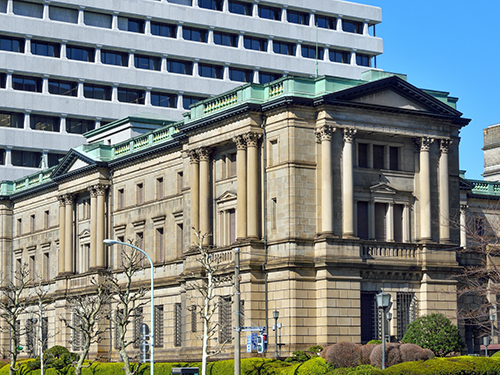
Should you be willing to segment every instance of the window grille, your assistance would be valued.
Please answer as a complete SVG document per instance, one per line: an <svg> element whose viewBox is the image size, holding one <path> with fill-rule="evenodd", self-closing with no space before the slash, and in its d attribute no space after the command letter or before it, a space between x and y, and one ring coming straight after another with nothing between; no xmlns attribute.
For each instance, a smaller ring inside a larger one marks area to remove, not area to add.
<svg viewBox="0 0 500 375"><path fill-rule="evenodd" d="M143 311L142 307L141 307L134 309L134 345L133 343L134 348L139 348L140 340L140 327L144 320Z"/></svg>
<svg viewBox="0 0 500 375"><path fill-rule="evenodd" d="M30 356L34 354L35 342L35 328L34 319L31 318L26 320L25 328L26 332L26 349Z"/></svg>
<svg viewBox="0 0 500 375"><path fill-rule="evenodd" d="M154 307L155 309L155 315L154 319L155 323L154 342L154 347L163 347L164 343L164 306L162 305L158 305Z"/></svg>
<svg viewBox="0 0 500 375"><path fill-rule="evenodd" d="M83 350L84 343L84 339L82 330L80 328L82 325L82 318L79 316L74 312L73 315L73 338L72 342L74 351L79 351Z"/></svg>
<svg viewBox="0 0 500 375"><path fill-rule="evenodd" d="M375 299L376 292L361 292L361 342L364 343L379 337L379 318L377 310L376 301L376 297Z"/></svg>
<svg viewBox="0 0 500 375"><path fill-rule="evenodd" d="M219 314L219 341L221 344L225 342L230 342L232 339L232 328L231 309L231 305L232 301L230 296L226 296L224 297L220 297Z"/></svg>
<svg viewBox="0 0 500 375"><path fill-rule="evenodd" d="M408 324L412 322L417 319L418 313L418 302L416 298L415 293L409 292L398 292L397 295L397 331L398 339L402 339L407 329Z"/></svg>
<svg viewBox="0 0 500 375"><path fill-rule="evenodd" d="M115 324L115 340L114 347L115 349L119 349L119 336L120 338L119 328L118 324ZM123 310L121 309L120 309L116 311L116 319L117 321L121 319L120 315L123 314Z"/></svg>
<svg viewBox="0 0 500 375"><path fill-rule="evenodd" d="M182 327L181 314L182 310L181 303L176 303L174 306L174 346L179 347L181 346L182 342L181 334L182 332Z"/></svg>
<svg viewBox="0 0 500 375"><path fill-rule="evenodd" d="M196 333L197 331L197 307L196 305L192 305L191 308L191 332Z"/></svg>
<svg viewBox="0 0 500 375"><path fill-rule="evenodd" d="M48 349L48 319L49 318L46 317L42 318L42 350L44 350L44 351Z"/></svg>

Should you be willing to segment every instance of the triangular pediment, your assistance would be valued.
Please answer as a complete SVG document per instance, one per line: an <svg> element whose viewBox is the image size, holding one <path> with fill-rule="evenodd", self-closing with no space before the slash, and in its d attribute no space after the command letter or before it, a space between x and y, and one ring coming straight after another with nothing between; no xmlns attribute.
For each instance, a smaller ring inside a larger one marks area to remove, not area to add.
<svg viewBox="0 0 500 375"><path fill-rule="evenodd" d="M385 183L379 183L370 187L370 191L374 194L394 195L397 194L398 191L389 185Z"/></svg>
<svg viewBox="0 0 500 375"><path fill-rule="evenodd" d="M96 163L96 161L89 157L73 149L71 149L61 161L53 172L51 176L52 179L65 175L69 173L74 173L78 171L81 171L86 168L94 166Z"/></svg>
<svg viewBox="0 0 500 375"><path fill-rule="evenodd" d="M428 114L461 117L462 113L423 90L416 87L404 80L396 76L392 76L387 78L377 80L326 95L323 101L333 104L340 104L363 105L374 109L415 111Z"/></svg>
<svg viewBox="0 0 500 375"><path fill-rule="evenodd" d="M78 237L81 239L83 238L90 237L90 231L87 229L83 229L80 233Z"/></svg>
<svg viewBox="0 0 500 375"><path fill-rule="evenodd" d="M227 190L216 199L217 202L222 202L236 199L237 198L237 194L233 191L229 190Z"/></svg>

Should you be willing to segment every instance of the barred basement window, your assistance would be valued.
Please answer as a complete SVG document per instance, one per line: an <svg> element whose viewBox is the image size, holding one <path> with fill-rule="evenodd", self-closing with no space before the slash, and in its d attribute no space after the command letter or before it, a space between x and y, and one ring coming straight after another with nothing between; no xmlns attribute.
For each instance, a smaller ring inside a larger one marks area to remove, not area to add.
<svg viewBox="0 0 500 375"><path fill-rule="evenodd" d="M35 325L36 319L32 318L26 320L25 328L26 336L26 349L30 356L34 354L35 342L35 329L36 329Z"/></svg>
<svg viewBox="0 0 500 375"><path fill-rule="evenodd" d="M182 310L181 303L176 303L174 306L174 346L179 347L182 345L182 336L181 338L182 330L182 323L181 316Z"/></svg>
<svg viewBox="0 0 500 375"><path fill-rule="evenodd" d="M117 351L120 347L119 346L120 335L119 331L119 327L116 323L115 328L115 336L114 349L117 349ZM120 315L123 314L123 309L118 309L116 312L116 320L120 320L121 319ZM120 238L119 240L121 241Z"/></svg>
<svg viewBox="0 0 500 375"><path fill-rule="evenodd" d="M361 342L364 343L374 339L378 339L378 333L379 329L378 320L378 316L376 302L376 292L361 292Z"/></svg>
<svg viewBox="0 0 500 375"><path fill-rule="evenodd" d="M245 302L244 300L240 300L240 310L239 325L240 327L245 326Z"/></svg>
<svg viewBox="0 0 500 375"><path fill-rule="evenodd" d="M219 314L219 342L220 344L232 341L232 333L233 329L232 325L231 296L227 296L223 297L220 297Z"/></svg>
<svg viewBox="0 0 500 375"><path fill-rule="evenodd" d="M73 334L72 341L73 351L79 351L83 350L84 342L84 338L82 330L77 328L81 327L82 322L82 318L78 316L74 311L73 314L73 325L76 329L72 329L72 336Z"/></svg>
<svg viewBox="0 0 500 375"><path fill-rule="evenodd" d="M140 336L140 327L144 320L143 311L143 309L144 308L140 307L135 309L133 314L134 318L134 342L133 347L135 348L139 348L141 334Z"/></svg>
<svg viewBox="0 0 500 375"><path fill-rule="evenodd" d="M164 343L164 306L162 305L158 305L154 307L155 309L155 322L154 343L154 347L163 347Z"/></svg>
<svg viewBox="0 0 500 375"><path fill-rule="evenodd" d="M45 317L43 318L42 319L42 350L47 350L48 346L48 319L49 318Z"/></svg>
<svg viewBox="0 0 500 375"><path fill-rule="evenodd" d="M192 333L196 333L197 331L197 307L196 305L192 305L190 310L191 312L191 331Z"/></svg>
<svg viewBox="0 0 500 375"><path fill-rule="evenodd" d="M417 319L418 315L418 302L415 293L411 292L397 292L397 330L398 340L402 339L407 329L408 324L412 322Z"/></svg>

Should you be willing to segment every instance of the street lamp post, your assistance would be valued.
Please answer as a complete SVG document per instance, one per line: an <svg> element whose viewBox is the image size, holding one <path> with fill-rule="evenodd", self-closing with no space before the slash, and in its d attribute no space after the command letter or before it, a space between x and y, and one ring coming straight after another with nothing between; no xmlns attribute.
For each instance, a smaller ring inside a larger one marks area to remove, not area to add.
<svg viewBox="0 0 500 375"><path fill-rule="evenodd" d="M489 317L491 325L491 340L493 344L494 342L494 323L496 319L496 315L494 310L492 308L492 310Z"/></svg>
<svg viewBox="0 0 500 375"><path fill-rule="evenodd" d="M387 335L388 339L388 342L391 342L391 323L393 315L392 312L388 312L386 315L388 323L388 331Z"/></svg>
<svg viewBox="0 0 500 375"><path fill-rule="evenodd" d="M151 345L150 366L150 375L154 375L154 334L155 330L154 323L154 271L153 262L150 256L143 250L138 247L131 244L115 240L107 239L103 240L104 245L111 246L117 244L128 246L144 254L150 263L151 287L151 327L150 334L151 342L150 347Z"/></svg>
<svg viewBox="0 0 500 375"><path fill-rule="evenodd" d="M385 337L386 313L386 309L390 306L391 302L391 295L387 293L383 292L380 293L376 295L378 308L382 310L382 369L385 369L386 365L385 363L386 359L385 352L386 352Z"/></svg>
<svg viewBox="0 0 500 375"><path fill-rule="evenodd" d="M273 326L275 333L275 358L279 357L278 356L278 343L277 336L278 330L277 323L279 316L279 312L278 310L274 310L273 313L273 317L275 321L274 328Z"/></svg>

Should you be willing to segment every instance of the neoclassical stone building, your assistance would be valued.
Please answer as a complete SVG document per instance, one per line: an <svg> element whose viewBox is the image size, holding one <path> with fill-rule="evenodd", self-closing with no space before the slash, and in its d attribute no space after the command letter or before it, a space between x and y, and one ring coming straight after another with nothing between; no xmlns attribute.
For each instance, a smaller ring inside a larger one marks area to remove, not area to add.
<svg viewBox="0 0 500 375"><path fill-rule="evenodd" d="M34 278L41 276L53 299L43 323L57 336L49 338L49 345L71 345L72 336L60 323L59 316L72 317L65 304L65 295L91 290L90 279L105 267L120 275L120 247L105 248L102 239L135 240L155 261L156 360L200 358L199 322L192 301L196 294L191 285L197 266L191 227L212 235L205 240L224 265L228 277L233 274L233 248L241 248L241 324L272 326L272 311L279 310L285 355L317 344L324 345L341 341L365 342L379 336L379 320L374 295L382 290L393 295L391 334L401 339L409 322L418 316L437 311L457 320L456 282L450 277L457 271L456 250L460 240L459 230L448 224L451 217L459 216L459 181L458 158L459 130L468 123L455 108L456 100L446 93L419 89L407 82L404 76L368 70L359 81L324 76L316 79L287 77L265 85L250 84L195 104L180 123L144 114L117 121L85 134L91 143L71 149L56 167L20 180L1 182L0 217L2 232L0 246L2 273L7 276L27 262ZM220 324L219 341L233 338L233 286L231 277L220 289L221 306L216 318ZM93 351L118 360L112 326L106 337ZM149 320L150 304L137 313L136 323ZM147 285L150 273L147 269L136 275L137 283ZM219 357L232 357L232 344ZM3 335L2 346L9 346L9 338ZM275 346L271 336L270 354Z"/></svg>

